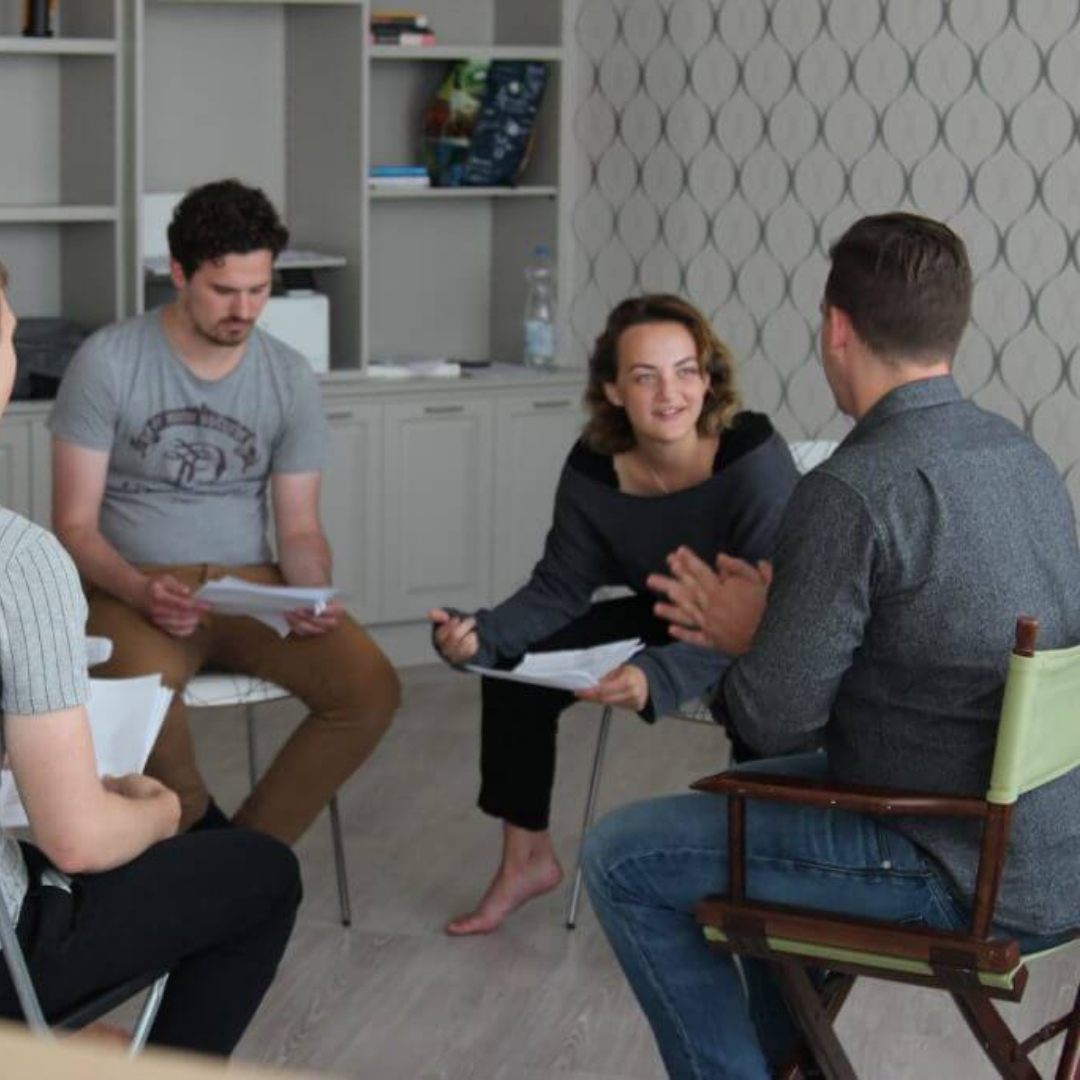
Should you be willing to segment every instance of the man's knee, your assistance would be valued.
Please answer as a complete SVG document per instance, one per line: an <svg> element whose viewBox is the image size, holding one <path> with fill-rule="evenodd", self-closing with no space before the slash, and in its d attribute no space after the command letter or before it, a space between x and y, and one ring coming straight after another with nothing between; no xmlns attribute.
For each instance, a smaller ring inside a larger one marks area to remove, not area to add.
<svg viewBox="0 0 1080 1080"><path fill-rule="evenodd" d="M330 675L335 682L335 711L354 717L366 726L374 723L387 726L401 704L402 688L398 673L383 652L366 636L359 636L351 658L354 662L343 664L342 669Z"/></svg>

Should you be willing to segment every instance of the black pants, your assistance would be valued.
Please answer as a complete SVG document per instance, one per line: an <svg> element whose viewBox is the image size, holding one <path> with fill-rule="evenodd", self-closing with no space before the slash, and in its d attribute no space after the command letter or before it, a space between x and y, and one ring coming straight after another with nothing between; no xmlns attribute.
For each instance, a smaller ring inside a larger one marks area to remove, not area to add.
<svg viewBox="0 0 1080 1080"><path fill-rule="evenodd" d="M478 804L483 811L521 828L538 831L548 828L551 796L555 773L557 727L560 714L579 700L571 692L489 678L482 678L481 787ZM666 624L654 617L651 598L634 597L596 603L583 617L548 638L531 646L530 652L589 647L637 636L649 646L671 642Z"/></svg>
<svg viewBox="0 0 1080 1080"><path fill-rule="evenodd" d="M100 874L76 876L70 893L40 883L40 872L48 863L38 849L23 844L30 873L30 886L16 929L46 1018L61 1014L92 995L140 975L171 971L166 993L150 1037L151 1043L227 1056L239 1040L272 981L292 929L302 893L297 861L289 847L265 835L233 828L190 833L159 843L125 866ZM7 967L0 961L0 1017L21 1018L21 1011Z"/></svg>

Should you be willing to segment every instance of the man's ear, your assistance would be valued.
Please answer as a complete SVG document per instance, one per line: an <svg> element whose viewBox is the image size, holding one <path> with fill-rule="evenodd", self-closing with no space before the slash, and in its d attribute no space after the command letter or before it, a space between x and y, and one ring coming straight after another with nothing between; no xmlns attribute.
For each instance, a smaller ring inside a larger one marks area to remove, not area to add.
<svg viewBox="0 0 1080 1080"><path fill-rule="evenodd" d="M170 277L175 288L178 292L186 286L187 282L187 278L185 273L179 262L170 256L169 267L170 265Z"/></svg>
<svg viewBox="0 0 1080 1080"><path fill-rule="evenodd" d="M609 403L615 407L622 408L624 405L623 397L620 393L616 384L611 382L604 382L603 387L604 393Z"/></svg>
<svg viewBox="0 0 1080 1080"><path fill-rule="evenodd" d="M841 308L831 304L826 306L823 315L823 327L824 339L829 351L835 354L846 350L850 344L855 334L849 315Z"/></svg>

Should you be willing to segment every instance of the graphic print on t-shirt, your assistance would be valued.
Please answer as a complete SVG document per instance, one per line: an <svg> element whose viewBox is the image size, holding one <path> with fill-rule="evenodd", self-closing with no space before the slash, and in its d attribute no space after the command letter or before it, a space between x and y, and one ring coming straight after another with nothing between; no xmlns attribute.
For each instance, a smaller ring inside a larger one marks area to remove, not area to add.
<svg viewBox="0 0 1080 1080"><path fill-rule="evenodd" d="M255 463L258 457L255 432L237 420L223 415L203 403L196 407L185 407L161 411L150 418L138 434L129 440L130 445L144 461L153 454L159 457L162 477L168 477L177 488L187 489L218 481L226 474L231 457L238 460L241 473L246 473ZM197 432L181 434L176 428L195 428ZM212 433L223 437L214 440Z"/></svg>

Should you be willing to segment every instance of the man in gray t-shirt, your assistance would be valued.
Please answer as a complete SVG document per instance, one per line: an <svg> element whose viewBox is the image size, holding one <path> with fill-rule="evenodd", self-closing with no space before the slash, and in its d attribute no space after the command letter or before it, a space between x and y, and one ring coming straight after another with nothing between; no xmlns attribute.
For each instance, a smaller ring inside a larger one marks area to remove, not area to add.
<svg viewBox="0 0 1080 1080"><path fill-rule="evenodd" d="M289 235L264 194L230 179L193 189L178 206L168 232L176 300L160 309L100 330L85 343L69 367L50 420L54 441L54 529L74 559L88 589L90 631L114 640L114 656L105 674L118 676L160 671L177 690L204 665L255 674L285 686L312 709L234 820L292 843L375 746L393 716L400 694L396 673L374 643L336 604L320 614L302 609L289 615L290 635L284 639L251 618L216 616L192 595L204 581L231 573L262 584L329 585L332 559L319 519L319 492L328 439L317 381L303 357L254 326L270 294L273 261ZM146 770L179 792L183 809L182 827L223 821L197 769L182 702L178 694ZM273 562L267 533L272 503L278 559Z"/></svg>

